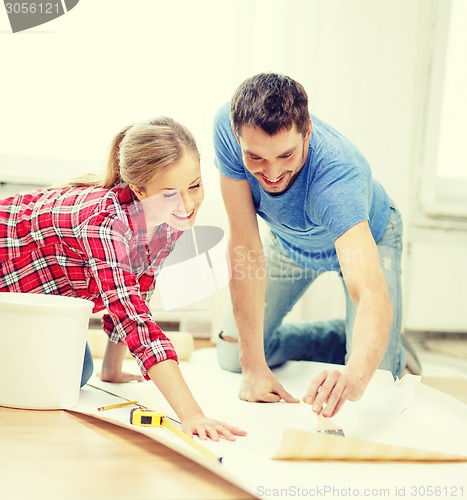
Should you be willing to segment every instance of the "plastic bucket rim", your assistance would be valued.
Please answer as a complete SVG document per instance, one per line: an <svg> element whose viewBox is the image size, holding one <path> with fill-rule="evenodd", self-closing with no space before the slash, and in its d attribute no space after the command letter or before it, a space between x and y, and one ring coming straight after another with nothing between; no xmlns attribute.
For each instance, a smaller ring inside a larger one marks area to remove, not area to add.
<svg viewBox="0 0 467 500"><path fill-rule="evenodd" d="M89 309L94 307L93 301L86 299L61 295L49 294L21 293L22 292L0 292L0 305L7 305L12 307L25 308L47 309L51 307L63 310L64 309ZM19 300L22 296L25 301L8 300L9 297L17 297ZM33 302L37 297L41 297L37 302ZM29 301L32 297L34 297L33 301ZM43 298L47 296L47 300Z"/></svg>

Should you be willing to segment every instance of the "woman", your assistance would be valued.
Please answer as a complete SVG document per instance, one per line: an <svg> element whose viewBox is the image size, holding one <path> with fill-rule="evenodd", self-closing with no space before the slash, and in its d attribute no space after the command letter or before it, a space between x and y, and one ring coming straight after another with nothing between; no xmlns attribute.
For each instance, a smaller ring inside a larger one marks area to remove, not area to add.
<svg viewBox="0 0 467 500"><path fill-rule="evenodd" d="M81 179L65 187L44 189L22 194L0 201L0 292L11 292L56 294L85 298L94 302L94 313L106 309L102 324L109 340L103 362L101 379L113 382L124 382L136 377L122 373L122 364L127 346L139 364L143 377L155 383L179 417L186 433L217 440L220 436L234 441L234 435L245 435L244 431L224 423L207 418L194 399L179 370L177 355L171 343L153 320L148 303L155 286L157 272L182 233L193 225L204 195L201 181L199 153L193 136L184 126L167 117L159 118L125 128L112 142L105 180L95 178ZM87 347L83 369L82 386L92 374L92 357Z"/></svg>

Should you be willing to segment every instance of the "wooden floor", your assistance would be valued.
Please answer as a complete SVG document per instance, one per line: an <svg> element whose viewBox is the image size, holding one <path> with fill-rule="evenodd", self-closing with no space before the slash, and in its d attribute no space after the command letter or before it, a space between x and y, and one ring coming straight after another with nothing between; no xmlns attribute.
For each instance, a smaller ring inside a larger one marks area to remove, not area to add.
<svg viewBox="0 0 467 500"><path fill-rule="evenodd" d="M203 499L249 499L254 497L181 455L143 435L94 418L65 411L46 411L20 410L0 407L0 500L88 500ZM211 346L210 341L196 341L196 348Z"/></svg>
<svg viewBox="0 0 467 500"><path fill-rule="evenodd" d="M238 488L178 454L145 436L93 418L64 411L48 411L18 410L0 407L0 499L5 500L85 500L206 499L244 499L253 497ZM467 403L467 383L461 379L457 385L451 380L438 379L422 380L427 384L450 394ZM211 346L209 341L197 341L196 348Z"/></svg>
<svg viewBox="0 0 467 500"><path fill-rule="evenodd" d="M64 411L48 411L18 410L0 407L0 499L5 500L85 500L124 499L133 500L156 499L244 499L253 497L207 470L160 444L143 435L93 418Z"/></svg>
<svg viewBox="0 0 467 500"><path fill-rule="evenodd" d="M467 404L467 370L467 334L434 334L413 333L410 338L419 355L422 362L422 369L424 364L424 360L429 359L431 355L441 357L448 361L447 366L451 366L455 369L457 374L461 370L460 376L452 375L439 375L435 376L429 373L431 370L425 366L424 374L422 378L422 382L429 386L446 393Z"/></svg>
<svg viewBox="0 0 467 500"><path fill-rule="evenodd" d="M467 404L467 379L463 378L449 377L423 377L422 380L423 383L433 388L450 395L462 402Z"/></svg>
<svg viewBox="0 0 467 500"><path fill-rule="evenodd" d="M425 341L424 344L426 348L432 351L448 355L457 358L465 360L467 366L467 338L455 338L451 339L447 338L432 338Z"/></svg>

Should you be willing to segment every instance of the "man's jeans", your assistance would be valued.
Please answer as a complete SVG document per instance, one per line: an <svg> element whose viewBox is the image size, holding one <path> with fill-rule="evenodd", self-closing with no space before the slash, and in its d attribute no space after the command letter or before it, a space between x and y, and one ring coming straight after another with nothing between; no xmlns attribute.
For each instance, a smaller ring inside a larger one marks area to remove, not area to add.
<svg viewBox="0 0 467 500"><path fill-rule="evenodd" d="M267 364L272 368L279 366L289 360L302 360L344 364L347 360L352 340L352 333L356 307L349 294L341 273L339 275L344 287L346 299L346 319L314 322L283 323L283 319L316 278L323 272L303 268L289 258L273 235L269 233L264 248L266 255L267 282L265 307L264 346ZM390 215L386 231L378 244L381 264L393 307L393 320L387 350L379 368L391 371L394 377L400 376L405 367L405 355L400 335L402 310L400 265L402 249L402 218L392 201ZM232 372L241 372L238 342L227 342L219 335L217 346L217 355L221 367ZM223 335L239 338L232 312L230 310L223 325Z"/></svg>

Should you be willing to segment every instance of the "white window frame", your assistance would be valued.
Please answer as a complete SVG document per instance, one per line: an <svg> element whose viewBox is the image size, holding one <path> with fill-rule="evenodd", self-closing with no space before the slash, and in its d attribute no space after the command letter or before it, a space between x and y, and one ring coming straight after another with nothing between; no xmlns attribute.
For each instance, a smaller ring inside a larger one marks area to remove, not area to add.
<svg viewBox="0 0 467 500"><path fill-rule="evenodd" d="M452 9L452 0L438 1L435 14L436 18L430 84L427 97L427 115L425 142L423 150L422 166L423 171L420 194L420 200L422 208L426 215L434 217L467 218L467 178L457 178L442 176L438 172L440 133L440 126L443 116L443 94L446 76L447 54L449 38L450 20ZM467 137L467 117L465 117L465 129ZM466 100L467 98L467 85L466 90Z"/></svg>

